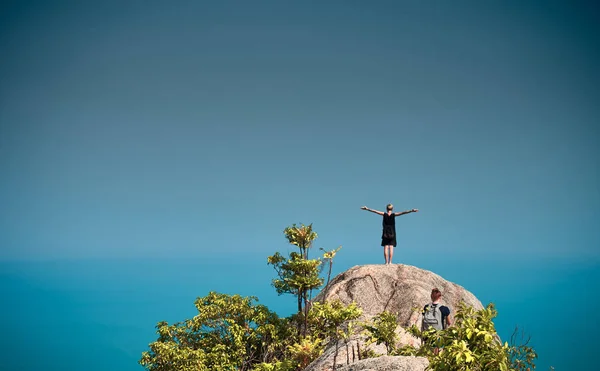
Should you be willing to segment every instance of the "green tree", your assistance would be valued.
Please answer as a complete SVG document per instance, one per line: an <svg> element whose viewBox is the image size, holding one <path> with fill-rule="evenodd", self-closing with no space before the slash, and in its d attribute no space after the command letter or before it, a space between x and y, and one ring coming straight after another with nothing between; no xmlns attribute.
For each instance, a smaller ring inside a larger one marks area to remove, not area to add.
<svg viewBox="0 0 600 371"><path fill-rule="evenodd" d="M272 283L278 294L289 293L295 295L297 299L298 315L298 330L302 337L306 335L307 327L306 320L309 302L312 298L312 290L321 287L324 281L319 275L322 262L320 259L308 259L308 252L311 247L313 242L317 237L317 233L312 230L312 224L307 226L303 224L299 226L295 224L284 229L284 234L290 244L297 246L300 252L291 252L288 258L285 257L278 252L273 255L268 257L267 263L273 266L278 276Z"/></svg>
<svg viewBox="0 0 600 371"><path fill-rule="evenodd" d="M154 371L231 370L250 370L257 364L265 362L276 362L284 356L287 344L286 340L290 338L289 327L286 319L282 319L262 305L255 304L256 298L210 292L206 297L199 298L194 302L199 313L191 319L170 325L166 322L158 322L157 327L158 339L149 345L150 350L143 353L139 363L147 369Z"/></svg>
<svg viewBox="0 0 600 371"><path fill-rule="evenodd" d="M323 256L324 261L328 261L328 269L327 280L325 286L325 291L326 291L328 287L330 282L330 278L332 270L333 260L337 253L342 247L343 246L339 246L339 247L335 249L330 251L326 251L322 248L319 249L323 251L324 251Z"/></svg>
<svg viewBox="0 0 600 371"><path fill-rule="evenodd" d="M309 330L313 337L326 340L335 344L335 352L333 369L335 369L339 347L339 341L343 339L347 340L354 331L354 321L358 319L363 312L354 302L346 306L339 300L335 300L322 303L315 302L310 309L308 316Z"/></svg>
<svg viewBox="0 0 600 371"><path fill-rule="evenodd" d="M388 354L393 354L396 349L396 345L397 337L396 330L398 326L397 319L395 315L387 311L383 311L372 319L370 323L363 324L368 335L367 340L370 343L374 342L377 344L384 344Z"/></svg>
<svg viewBox="0 0 600 371"><path fill-rule="evenodd" d="M304 259L301 254L295 252L291 252L288 258L285 257L278 252L273 255L268 257L268 264L272 265L277 273L278 277L271 282L279 295L287 293L297 296L297 303L298 313L304 313L309 300L309 294L312 290L321 287L324 280L319 275L319 268L322 263L319 259Z"/></svg>

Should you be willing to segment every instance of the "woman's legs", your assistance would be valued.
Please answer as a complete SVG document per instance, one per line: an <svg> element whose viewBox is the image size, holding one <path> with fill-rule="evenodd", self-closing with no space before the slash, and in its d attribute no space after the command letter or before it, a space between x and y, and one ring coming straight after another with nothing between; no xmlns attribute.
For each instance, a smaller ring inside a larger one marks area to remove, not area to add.
<svg viewBox="0 0 600 371"><path fill-rule="evenodd" d="M392 259L393 255L393 251L394 247L393 245L388 245L384 246L384 254L385 264L391 264Z"/></svg>

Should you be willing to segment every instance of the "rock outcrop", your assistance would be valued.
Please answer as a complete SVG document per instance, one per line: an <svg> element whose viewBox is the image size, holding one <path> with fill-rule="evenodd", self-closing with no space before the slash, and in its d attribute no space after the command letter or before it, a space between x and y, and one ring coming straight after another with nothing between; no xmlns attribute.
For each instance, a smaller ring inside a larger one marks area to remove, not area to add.
<svg viewBox="0 0 600 371"><path fill-rule="evenodd" d="M350 365L341 367L336 369L340 371L424 371L429 364L426 358L421 357L403 356L382 356L380 357L361 360Z"/></svg>
<svg viewBox="0 0 600 371"><path fill-rule="evenodd" d="M476 309L482 309L483 305L474 295L462 287L446 280L435 273L412 266L399 264L373 265L356 266L336 276L313 301L333 300L338 299L347 305L354 301L363 311L361 320L367 321L383 311L394 313L400 326L398 328L398 346L408 345L419 346L420 340L407 333L404 329L414 324L420 325L422 307L429 302L432 288L437 287L443 293L442 302L454 312L461 300ZM336 362L336 369L352 370L424 370L428 360L418 357L381 357L362 360L358 360L358 348L365 351L366 345L364 334L353 336L345 342L338 343ZM332 369L335 355L335 344L331 344L320 357L308 366L304 371L323 371ZM369 348L379 354L387 354L384 346L371 344Z"/></svg>
<svg viewBox="0 0 600 371"><path fill-rule="evenodd" d="M437 287L443 293L442 302L453 310L461 300L476 309L483 309L481 302L471 293L462 287L446 280L435 273L412 266L400 264L391 264L389 265L372 265L356 266L336 276L322 292L316 297L314 301L340 299L344 304L349 304L354 301L363 311L363 319L368 319L386 310L397 315L399 324L404 327L419 323L423 306L431 301L430 296L432 288Z"/></svg>

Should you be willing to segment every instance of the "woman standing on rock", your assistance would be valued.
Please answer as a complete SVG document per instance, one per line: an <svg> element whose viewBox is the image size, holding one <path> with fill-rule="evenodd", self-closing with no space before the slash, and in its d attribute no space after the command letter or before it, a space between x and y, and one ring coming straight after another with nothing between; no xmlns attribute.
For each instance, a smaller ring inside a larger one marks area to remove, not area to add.
<svg viewBox="0 0 600 371"><path fill-rule="evenodd" d="M418 212L418 209L414 209L397 213L393 213L393 204L388 204L386 208L387 212L383 212L371 209L365 206L361 207L361 209L375 213L383 216L382 226L383 226L381 247L382 245L384 248L384 252L385 264L391 264L393 253L394 248L397 244L396 238L395 221L395 217L413 212Z"/></svg>

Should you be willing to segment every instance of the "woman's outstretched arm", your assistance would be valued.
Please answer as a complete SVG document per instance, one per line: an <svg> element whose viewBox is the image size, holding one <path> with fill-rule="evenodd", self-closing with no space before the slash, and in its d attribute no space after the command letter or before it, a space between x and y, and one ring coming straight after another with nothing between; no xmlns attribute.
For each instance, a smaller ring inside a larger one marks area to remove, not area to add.
<svg viewBox="0 0 600 371"><path fill-rule="evenodd" d="M395 216L399 216L414 212L418 212L418 209L411 209L411 210L400 212L395 213Z"/></svg>
<svg viewBox="0 0 600 371"><path fill-rule="evenodd" d="M363 210L369 211L375 213L379 215L383 215L384 213L380 211L371 209L367 208L369 207L364 206L360 208Z"/></svg>

